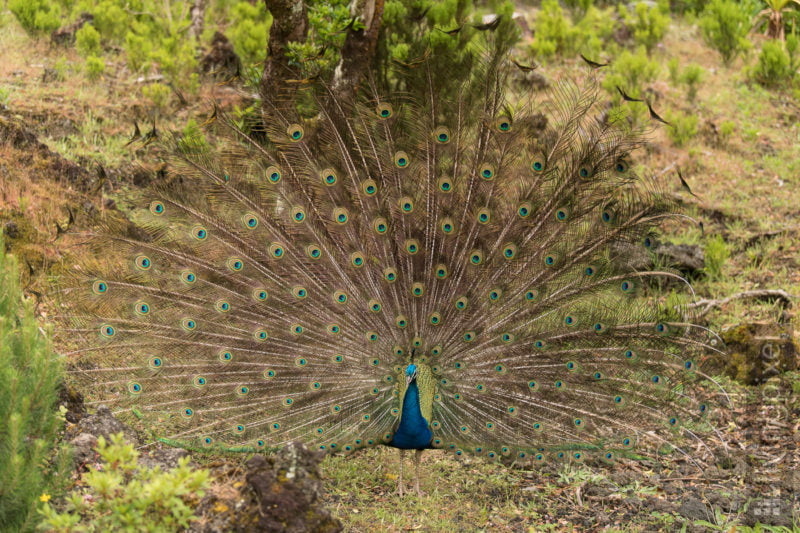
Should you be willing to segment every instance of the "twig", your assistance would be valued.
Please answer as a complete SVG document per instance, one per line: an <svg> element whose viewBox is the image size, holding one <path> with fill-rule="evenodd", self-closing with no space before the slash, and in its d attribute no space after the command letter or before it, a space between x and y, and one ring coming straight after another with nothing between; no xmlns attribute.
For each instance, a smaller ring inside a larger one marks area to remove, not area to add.
<svg viewBox="0 0 800 533"><path fill-rule="evenodd" d="M791 300L798 297L779 289L775 290L765 289L763 290L757 290L745 291L737 293L722 299L703 299L685 306L690 309L700 307L703 309L699 312L699 316L703 316L709 312L712 308L721 306L735 299L750 298L776 298L782 300L786 306L791 305Z"/></svg>

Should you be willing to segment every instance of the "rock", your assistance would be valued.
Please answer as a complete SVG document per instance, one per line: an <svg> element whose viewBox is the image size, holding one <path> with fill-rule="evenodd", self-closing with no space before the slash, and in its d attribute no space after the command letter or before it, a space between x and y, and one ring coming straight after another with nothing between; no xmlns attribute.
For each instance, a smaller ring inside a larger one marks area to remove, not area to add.
<svg viewBox="0 0 800 533"><path fill-rule="evenodd" d="M240 469L217 473L215 477L228 479L228 483L211 490L202 500L197 510L200 519L193 522L189 530L194 533L239 532L281 532L294 533L305 532L334 533L342 530L342 526L321 504L323 485L317 468L323 454L310 451L299 443L294 443L272 455L255 455L245 465L246 471L243 475Z"/></svg>
<svg viewBox="0 0 800 533"><path fill-rule="evenodd" d="M736 325L723 331L721 336L727 347L727 353L718 361L726 374L740 382L749 385L758 385L779 374L800 368L799 349L793 337L793 332L789 324L779 324L771 322L753 322Z"/></svg>
<svg viewBox="0 0 800 533"><path fill-rule="evenodd" d="M704 252L703 248L698 245L676 244L667 242L663 243L655 241L649 249L637 244L627 243L617 243L612 246L613 253L620 259L616 261L636 270L652 270L655 266L654 258L658 258L660 263L680 271L684 276L695 277L701 273L705 267Z"/></svg>
<svg viewBox="0 0 800 533"><path fill-rule="evenodd" d="M10 239L16 239L19 235L19 227L15 221L9 221L4 224L3 229L3 234Z"/></svg>
<svg viewBox="0 0 800 533"><path fill-rule="evenodd" d="M341 524L330 515L320 504L323 488L318 469L321 454L310 451L299 443L293 443L277 453L272 462L262 455L256 455L246 463L248 470L246 480L254 495L258 511L253 517L257 531L294 532L314 531L319 532L334 532L343 530Z"/></svg>
<svg viewBox="0 0 800 533"><path fill-rule="evenodd" d="M83 418L77 425L76 432L87 433L93 436L98 437L102 436L108 441L111 435L122 432L125 436L126 440L137 445L139 444L139 439L133 430L114 417L111 411L107 406L101 405L97 409L95 414Z"/></svg>
<svg viewBox="0 0 800 533"><path fill-rule="evenodd" d="M73 448L73 461L76 470L82 471L87 464L96 462L97 454L95 450L98 440L96 436L88 433L81 433L71 440L70 444Z"/></svg>
<svg viewBox="0 0 800 533"><path fill-rule="evenodd" d="M693 497L689 497L682 503L678 509L678 513L685 518L692 520L708 520L713 518L705 504L701 501Z"/></svg>

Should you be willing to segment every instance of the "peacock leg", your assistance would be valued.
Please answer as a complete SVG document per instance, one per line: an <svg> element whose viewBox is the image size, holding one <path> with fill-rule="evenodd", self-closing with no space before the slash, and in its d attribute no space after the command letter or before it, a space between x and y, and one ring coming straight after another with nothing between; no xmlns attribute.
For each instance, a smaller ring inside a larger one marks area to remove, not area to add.
<svg viewBox="0 0 800 533"><path fill-rule="evenodd" d="M399 475L398 486L398 493L401 498L403 495L403 466L405 454L405 449L399 449L400 455Z"/></svg>
<svg viewBox="0 0 800 533"><path fill-rule="evenodd" d="M416 450L414 458L415 468L415 488L418 496L422 496L422 493L420 489L419 482L419 468L420 464L421 456L424 450L420 449Z"/></svg>

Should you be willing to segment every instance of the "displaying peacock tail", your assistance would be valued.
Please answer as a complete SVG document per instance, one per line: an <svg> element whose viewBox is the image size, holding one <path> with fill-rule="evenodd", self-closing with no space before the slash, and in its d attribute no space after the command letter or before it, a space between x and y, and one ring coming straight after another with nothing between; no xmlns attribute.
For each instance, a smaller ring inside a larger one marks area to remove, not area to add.
<svg viewBox="0 0 800 533"><path fill-rule="evenodd" d="M560 83L546 92L505 95L504 60L495 58L474 67L476 74L449 98L436 92L383 94L373 87L349 105L318 93L314 118L302 119L281 107L267 108L254 124L237 125L221 113L217 119L223 138L214 150L193 139L174 137L171 179L153 189L133 217L143 234L109 226L92 237L95 261L85 260L62 292L69 336L82 341L71 377L92 402L136 413L164 442L209 448L264 449L300 440L328 452L345 452L382 443L412 449L431 447L495 458L503 456L541 461L596 456L609 461L621 455L680 449L683 435L695 436L710 408L694 389L702 373L696 366L711 338L680 311L636 294L653 278L683 279L669 271L638 271L631 265L637 248L651 247L655 230L676 208L651 180L635 173L634 151L644 143L643 131L604 118L594 83ZM429 88L440 74L428 71Z"/></svg>

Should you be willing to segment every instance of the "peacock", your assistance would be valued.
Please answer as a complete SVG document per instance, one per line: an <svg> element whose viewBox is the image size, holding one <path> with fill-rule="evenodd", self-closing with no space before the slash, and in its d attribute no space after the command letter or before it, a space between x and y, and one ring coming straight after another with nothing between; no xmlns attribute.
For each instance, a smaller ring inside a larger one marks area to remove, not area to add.
<svg viewBox="0 0 800 533"><path fill-rule="evenodd" d="M659 224L675 215L676 201L636 170L636 151L646 143L647 131L607 111L592 72L585 81L562 81L545 90L511 89L508 54L484 54L448 93L437 89L444 73L423 66L414 71L420 82L388 91L370 80L350 102L335 98L324 85L304 94L306 113L299 115L298 107L269 101L251 122L215 112L216 148L195 137L176 134L163 141L172 153L169 176L151 188L131 217L137 229L110 220L87 241L92 250L75 268L61 290L66 331L73 340L71 379L92 405L107 404L140 418L162 442L192 449L266 451L297 440L326 453L345 453L382 444L400 449L399 494L404 494L402 467L405 451L414 450L415 488L419 493L419 460L424 449L522 462L613 460L672 451L692 455L682 444L687 438L702 443L715 391L705 396L700 381L709 378L697 367L714 338L683 309L647 297L651 279L687 284L679 274L666 269L641 269L634 258L654 246Z"/></svg>

